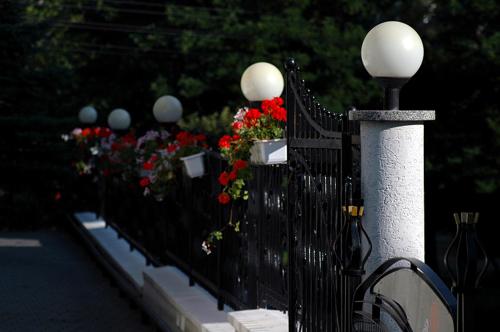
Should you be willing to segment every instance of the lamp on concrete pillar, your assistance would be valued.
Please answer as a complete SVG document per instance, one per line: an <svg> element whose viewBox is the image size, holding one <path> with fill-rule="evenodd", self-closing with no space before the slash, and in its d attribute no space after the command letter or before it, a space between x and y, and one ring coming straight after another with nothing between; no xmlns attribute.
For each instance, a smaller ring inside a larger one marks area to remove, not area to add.
<svg viewBox="0 0 500 332"><path fill-rule="evenodd" d="M382 84L386 92L386 98L383 110L355 110L349 112L349 119L360 121L361 161L361 189L364 200L365 211L363 222L373 246L372 252L366 267L367 272L371 272L383 262L390 258L400 256L416 258L423 261L425 257L424 220L424 121L434 120L435 112L431 110L399 110L399 89L418 71L423 59L423 48L421 39L413 29L404 23L391 21L377 25L367 34L361 49L362 60L367 71Z"/></svg>
<svg viewBox="0 0 500 332"><path fill-rule="evenodd" d="M89 105L84 107L79 111L78 116L79 121L83 124L92 124L96 122L98 115L98 114L95 108Z"/></svg>
<svg viewBox="0 0 500 332"><path fill-rule="evenodd" d="M118 109L113 110L108 116L108 117L107 121L110 128L115 131L124 131L128 129L131 123L131 119L130 115L126 110L118 108Z"/></svg>
<svg viewBox="0 0 500 332"><path fill-rule="evenodd" d="M380 24L371 29L366 36L363 42L361 50L361 56L363 64L370 75L376 79L382 86L385 92L384 105L385 110L399 110L399 93L404 84L417 72L421 65L423 60L424 50L422 40L414 29L408 25L401 22L393 21L389 21Z"/></svg>
<svg viewBox="0 0 500 332"><path fill-rule="evenodd" d="M252 104L250 105L257 104L263 100L281 96L284 88L284 79L279 69L275 66L266 62L259 62L251 65L243 72L240 83L241 90L246 99Z"/></svg>

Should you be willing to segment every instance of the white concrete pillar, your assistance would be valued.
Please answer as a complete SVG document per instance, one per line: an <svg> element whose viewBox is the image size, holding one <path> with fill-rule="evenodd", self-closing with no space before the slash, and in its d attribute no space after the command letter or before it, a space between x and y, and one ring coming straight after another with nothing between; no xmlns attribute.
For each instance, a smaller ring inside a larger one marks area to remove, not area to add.
<svg viewBox="0 0 500 332"><path fill-rule="evenodd" d="M378 266L387 259L400 256L416 258L423 261L425 252L424 221L424 130L423 121L434 120L435 116L434 111L354 111L350 112L350 120L360 120L361 138L361 189L364 200L365 212L362 222L372 242L373 248L366 267L367 274L371 273Z"/></svg>

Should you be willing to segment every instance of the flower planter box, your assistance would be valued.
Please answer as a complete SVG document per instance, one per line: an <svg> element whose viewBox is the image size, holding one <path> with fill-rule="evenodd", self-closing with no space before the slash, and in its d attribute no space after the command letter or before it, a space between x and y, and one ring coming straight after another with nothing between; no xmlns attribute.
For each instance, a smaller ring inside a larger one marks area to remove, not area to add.
<svg viewBox="0 0 500 332"><path fill-rule="evenodd" d="M254 142L254 144L250 150L251 154L250 161L255 164L265 165L287 163L287 148L286 139L273 139L271 140L259 140Z"/></svg>
<svg viewBox="0 0 500 332"><path fill-rule="evenodd" d="M205 174L205 170L203 157L205 153L201 152L196 154L179 158L183 161L186 174L191 178L200 177L204 175Z"/></svg>

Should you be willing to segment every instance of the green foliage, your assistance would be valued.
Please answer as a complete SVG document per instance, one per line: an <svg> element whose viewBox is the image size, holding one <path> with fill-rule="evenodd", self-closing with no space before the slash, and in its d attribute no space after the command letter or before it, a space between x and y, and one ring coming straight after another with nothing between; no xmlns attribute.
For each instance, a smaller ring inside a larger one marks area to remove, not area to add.
<svg viewBox="0 0 500 332"><path fill-rule="evenodd" d="M45 168L45 164L59 165L58 156L44 157L43 161L36 160L40 153L34 152L50 141L57 142L59 135L71 129L64 124L45 127L45 119L55 118L76 119L76 113L83 105L94 104L100 113L98 125L104 125L107 112L116 107L123 107L131 112L134 123L145 128L151 127L151 107L158 96L168 94L180 96L187 114L198 113L201 120L185 119L189 128L198 127L218 135L223 131L214 123L225 120L206 117L210 110L241 106L243 99L239 85L240 76L246 67L256 61L271 62L281 69L284 61L292 55L302 67L303 77L322 103L333 111L339 112L354 104L357 108L376 109L380 107L380 89L363 69L359 52L364 35L374 25L386 20L401 20L413 26L421 35L425 48L425 58L421 69L402 91L401 107L409 109L437 109L438 120L426 128L426 167L430 185L427 190L446 188L451 192L500 193L499 101L500 87L500 7L495 0L383 0L370 2L359 0L319 1L305 0L248 1L196 0L190 2L150 0L147 7L140 2L92 1L85 0L17 1L0 1L0 106L2 115L11 115L17 122L36 116L39 127L31 130L31 141L15 134L3 139L7 147L21 145L26 154L12 167L17 169L24 159L31 166ZM10 150L5 167L19 156Z"/></svg>
<svg viewBox="0 0 500 332"><path fill-rule="evenodd" d="M220 136L225 133L230 131L230 127L233 120L233 115L229 108L225 106L221 112L214 112L210 114L206 115L201 115L197 112L188 115L182 118L178 123L179 127L186 131L193 132L201 132L211 136L216 137Z"/></svg>

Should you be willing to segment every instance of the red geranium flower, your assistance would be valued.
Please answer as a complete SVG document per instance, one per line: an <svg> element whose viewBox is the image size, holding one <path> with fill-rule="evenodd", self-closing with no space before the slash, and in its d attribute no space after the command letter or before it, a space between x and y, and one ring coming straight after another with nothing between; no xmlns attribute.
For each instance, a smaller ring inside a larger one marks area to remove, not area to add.
<svg viewBox="0 0 500 332"><path fill-rule="evenodd" d="M244 160L238 159L240 160L236 160L233 165L233 169L236 171L246 168L248 166L248 162Z"/></svg>
<svg viewBox="0 0 500 332"><path fill-rule="evenodd" d="M249 109L247 113L245 114L244 119L244 125L248 128L252 127L256 125L259 118L261 117L262 113L257 109Z"/></svg>
<svg viewBox="0 0 500 332"><path fill-rule="evenodd" d="M125 143L132 145L136 145L136 141L135 136L133 133L129 133L122 137L122 141Z"/></svg>
<svg viewBox="0 0 500 332"><path fill-rule="evenodd" d="M144 177L143 179L142 177L139 183L141 187L145 187L149 185L151 183L148 177Z"/></svg>
<svg viewBox="0 0 500 332"><path fill-rule="evenodd" d="M114 151L120 150L122 147L122 145L121 144L117 142L113 142L111 145L111 150Z"/></svg>
<svg viewBox="0 0 500 332"><path fill-rule="evenodd" d="M99 132L97 134L102 138L106 138L110 136L112 132L111 131L109 128L105 127L101 128L100 128Z"/></svg>
<svg viewBox="0 0 500 332"><path fill-rule="evenodd" d="M84 128L82 131L81 135L84 137L88 137L88 136L92 135L92 131L91 128Z"/></svg>
<svg viewBox="0 0 500 332"><path fill-rule="evenodd" d="M229 174L229 180L233 181L236 180L237 176L237 170L233 169Z"/></svg>
<svg viewBox="0 0 500 332"><path fill-rule="evenodd" d="M224 192L223 192L218 195L218 200L220 204L227 204L229 203L231 199L230 195Z"/></svg>
<svg viewBox="0 0 500 332"><path fill-rule="evenodd" d="M241 121L237 121L233 123L232 126L234 132L238 132L243 126L243 123Z"/></svg>
<svg viewBox="0 0 500 332"><path fill-rule="evenodd" d="M194 136L194 140L196 140L198 142L204 142L208 139L207 138L204 134L199 134Z"/></svg>
<svg viewBox="0 0 500 332"><path fill-rule="evenodd" d="M227 186L229 182L230 178L228 173L224 171L224 172L221 173L218 179L219 183L223 186Z"/></svg>
<svg viewBox="0 0 500 332"><path fill-rule="evenodd" d="M275 120L286 122L287 120L287 113L285 109L281 107L277 107L279 108L274 109L271 115Z"/></svg>
<svg viewBox="0 0 500 332"><path fill-rule="evenodd" d="M194 136L189 133L190 132L185 131L181 131L176 135L176 139L181 147L182 147L193 144L194 142Z"/></svg>
<svg viewBox="0 0 500 332"><path fill-rule="evenodd" d="M153 162L148 161L143 164L143 169L146 170L153 170L154 166Z"/></svg>
<svg viewBox="0 0 500 332"><path fill-rule="evenodd" d="M227 149L230 148L231 140L232 140L231 136L227 135L225 135L219 139L219 148L223 149Z"/></svg>
<svg viewBox="0 0 500 332"><path fill-rule="evenodd" d="M171 153L177 150L178 146L179 145L173 144L169 144L166 149L168 153Z"/></svg>

